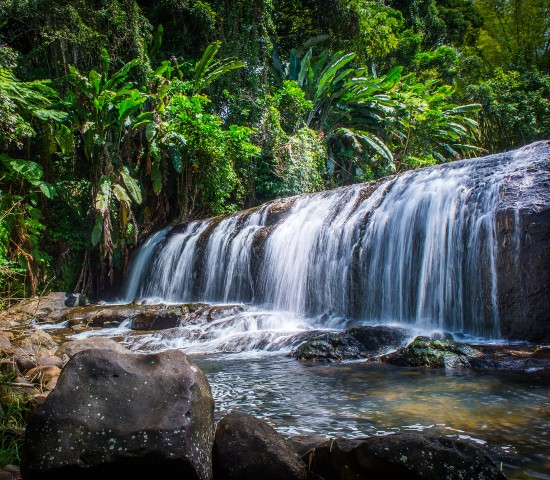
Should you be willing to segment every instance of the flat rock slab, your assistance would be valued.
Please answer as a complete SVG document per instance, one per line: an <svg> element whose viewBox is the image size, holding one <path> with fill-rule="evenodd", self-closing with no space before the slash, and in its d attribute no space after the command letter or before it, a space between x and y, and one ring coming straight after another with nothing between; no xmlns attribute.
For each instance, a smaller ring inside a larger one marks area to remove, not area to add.
<svg viewBox="0 0 550 480"><path fill-rule="evenodd" d="M200 323L208 323L222 318L236 315L244 311L244 307L240 305L209 305L202 303L170 305L157 304L153 305L139 305L135 304L123 305L93 305L66 309L63 314L59 317L59 321L67 321L69 327L82 326L88 328L103 328L119 326L123 321L129 321L129 328L133 330L145 330L143 331L170 329L182 325Z"/></svg>
<svg viewBox="0 0 550 480"><path fill-rule="evenodd" d="M315 479L348 480L464 480L468 479L485 480L505 480L504 476L481 449L472 442L456 440L445 437L430 438L415 434L400 434L362 439L337 439L328 441L311 450L303 458L309 466L311 478Z"/></svg>
<svg viewBox="0 0 550 480"><path fill-rule="evenodd" d="M190 363L182 351L172 350L150 355L123 354L113 350L95 349L78 352L64 367L57 384L42 406L31 415L26 432L22 473L25 480L64 479L94 480L149 479L154 477L208 480L212 478L211 455L213 436L213 402L209 386L202 372Z"/></svg>
<svg viewBox="0 0 550 480"><path fill-rule="evenodd" d="M68 308L76 306L89 304L89 300L83 295L60 292L52 292L43 296L26 299L4 311L0 313L0 322L25 322L33 318L42 319L46 319L49 321L58 321L66 312Z"/></svg>
<svg viewBox="0 0 550 480"><path fill-rule="evenodd" d="M496 373L514 374L550 377L550 346L537 346L521 344L519 345L475 345L474 347L482 354L471 361L472 368L476 370L487 371L492 371Z"/></svg>

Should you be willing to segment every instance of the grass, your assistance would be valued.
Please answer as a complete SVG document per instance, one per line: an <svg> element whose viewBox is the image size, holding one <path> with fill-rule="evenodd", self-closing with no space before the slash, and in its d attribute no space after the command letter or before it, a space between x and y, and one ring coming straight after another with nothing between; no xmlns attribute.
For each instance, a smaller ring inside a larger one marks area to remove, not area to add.
<svg viewBox="0 0 550 480"><path fill-rule="evenodd" d="M9 385L13 379L13 375L0 374L0 469L9 464L19 465L21 462L21 458L23 442L23 435L19 432L24 431L27 421L28 416L31 410L27 402L25 395L18 389Z"/></svg>

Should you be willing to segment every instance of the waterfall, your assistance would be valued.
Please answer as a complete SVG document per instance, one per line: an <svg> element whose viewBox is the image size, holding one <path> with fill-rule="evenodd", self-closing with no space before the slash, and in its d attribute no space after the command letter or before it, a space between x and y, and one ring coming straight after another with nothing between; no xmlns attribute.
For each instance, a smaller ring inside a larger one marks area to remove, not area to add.
<svg viewBox="0 0 550 480"><path fill-rule="evenodd" d="M316 320L335 316L365 323L401 323L421 328L444 329L495 338L500 336L498 264L499 260L498 211L512 210L515 228L520 224L518 213L524 199L517 195L517 185L528 185L543 167L533 168L537 160L525 148L515 152L456 162L409 172L376 182L345 187L335 190L274 201L253 209L221 217L191 222L167 229L152 236L136 255L125 288L124 301L168 302L179 303L200 301L250 303L269 310L292 313ZM513 231L511 237L517 251L519 232ZM548 163L548 156L542 155L542 162Z"/></svg>

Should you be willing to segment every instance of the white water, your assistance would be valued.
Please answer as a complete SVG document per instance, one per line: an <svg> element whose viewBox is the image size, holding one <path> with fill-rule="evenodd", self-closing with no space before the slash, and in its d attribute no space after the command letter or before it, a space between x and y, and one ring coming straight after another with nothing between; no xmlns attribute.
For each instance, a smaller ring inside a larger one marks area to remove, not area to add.
<svg viewBox="0 0 550 480"><path fill-rule="evenodd" d="M530 162L527 148L510 154L454 163L407 173L381 183L372 193L368 184L356 185L332 191L289 199L287 210L277 222L273 220L273 204L221 218L193 222L157 233L143 247L135 259L124 293L124 301L184 303L197 301L251 303L268 311L289 313L272 315L269 325L237 322L223 328L214 323L183 334L186 342L223 339L231 344L231 336L250 335L251 345L256 345L255 336L268 338L273 331L285 336L285 322L290 317L304 319L292 328L332 327L330 319L347 318L356 323L383 324L405 324L417 329L458 331L488 338L498 338L500 333L498 303L496 216L508 180L521 178L519 184L529 188ZM517 205L506 207L518 209L522 198L518 195Z"/></svg>

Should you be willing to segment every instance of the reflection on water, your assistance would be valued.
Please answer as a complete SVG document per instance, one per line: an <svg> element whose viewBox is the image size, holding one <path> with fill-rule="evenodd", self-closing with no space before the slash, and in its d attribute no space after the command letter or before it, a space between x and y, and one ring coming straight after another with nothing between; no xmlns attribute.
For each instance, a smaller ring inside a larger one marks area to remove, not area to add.
<svg viewBox="0 0 550 480"><path fill-rule="evenodd" d="M550 479L550 383L458 371L409 369L377 364L360 365L355 363L329 364L301 363L293 359L273 355L227 356L197 357L195 361L205 373L211 385L216 404L216 415L218 419L235 408L266 419L281 432L291 435L319 434L333 437L337 436L352 437L390 433L398 431L420 431L435 435L450 435L457 438L469 438L486 446L497 463L502 462L505 474L512 479L533 478Z"/></svg>

